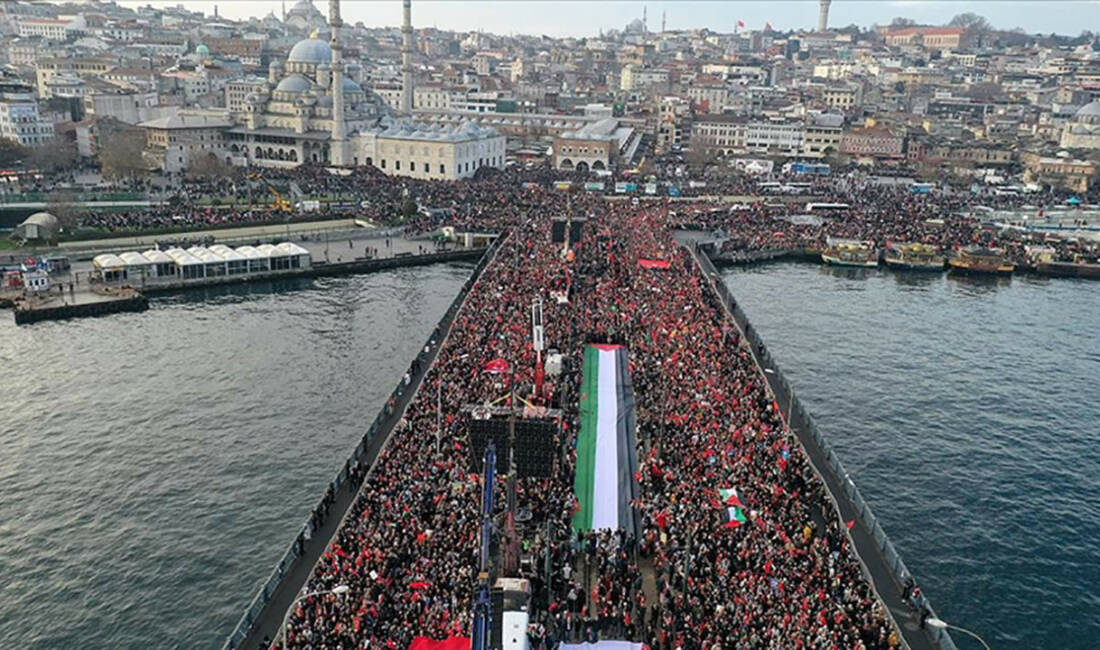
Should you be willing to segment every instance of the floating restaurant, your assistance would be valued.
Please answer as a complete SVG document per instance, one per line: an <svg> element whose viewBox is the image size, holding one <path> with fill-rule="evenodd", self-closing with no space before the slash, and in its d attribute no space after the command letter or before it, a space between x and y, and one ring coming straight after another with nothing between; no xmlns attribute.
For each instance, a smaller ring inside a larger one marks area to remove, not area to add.
<svg viewBox="0 0 1100 650"><path fill-rule="evenodd" d="M235 249L221 244L216 244L208 247L194 246L187 249L173 248L162 250L153 249L140 253L131 251L118 254L102 254L93 258L93 278L107 284L172 284L204 281L208 279L294 272L311 268L312 258L308 250L292 242L284 242L276 245L242 246Z"/></svg>

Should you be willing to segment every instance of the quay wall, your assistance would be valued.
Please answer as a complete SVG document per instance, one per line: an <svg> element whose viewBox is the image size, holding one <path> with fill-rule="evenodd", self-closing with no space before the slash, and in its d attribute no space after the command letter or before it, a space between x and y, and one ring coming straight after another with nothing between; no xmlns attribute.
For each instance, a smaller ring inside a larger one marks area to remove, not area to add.
<svg viewBox="0 0 1100 650"><path fill-rule="evenodd" d="M146 310L148 306L148 299L136 291L133 295L98 301L29 307L25 307L16 301L13 312L16 325L22 325L41 321L105 315L124 312L137 312Z"/></svg>
<svg viewBox="0 0 1100 650"><path fill-rule="evenodd" d="M919 623L919 610L926 607L931 616L936 616L930 602L922 592L918 597L915 610L901 598L904 583L913 577L886 534L881 523L863 498L838 457L785 377L760 336L732 295L706 252L707 246L686 244L703 276L735 323L751 353L790 429L797 437L815 470L822 479L840 522L856 521L847 533L867 578L899 632L905 647L915 650L921 648L958 650L945 629L922 628Z"/></svg>
<svg viewBox="0 0 1100 650"><path fill-rule="evenodd" d="M464 255L448 259L468 259L476 253L481 259L409 367L409 384L400 381L357 445L329 485L334 497L328 515L317 528L307 519L267 579L260 588L223 646L224 650L257 647L265 636L274 639L280 629L283 617L312 573L314 566L338 530L356 498L361 484L350 480L350 472L357 463L371 471L378 455L434 362L464 301L506 237L499 237L489 248L423 256L442 262L438 255ZM399 262L410 259L397 257L375 262ZM320 502L314 512L323 512ZM334 265L326 265L329 272Z"/></svg>

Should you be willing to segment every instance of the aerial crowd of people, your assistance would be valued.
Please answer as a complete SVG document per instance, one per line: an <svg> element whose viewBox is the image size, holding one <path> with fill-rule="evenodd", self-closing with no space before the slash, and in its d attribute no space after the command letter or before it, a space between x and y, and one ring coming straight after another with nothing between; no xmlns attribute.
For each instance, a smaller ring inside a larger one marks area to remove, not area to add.
<svg viewBox="0 0 1100 650"><path fill-rule="evenodd" d="M971 245L999 247L1016 263L1026 259L1025 245L1036 242L1024 232L990 227L975 210L1020 209L1035 222L1065 205L1067 193L1005 194L936 188L935 192L913 193L911 183L891 182L859 172L821 176L787 173L756 176L724 170L686 170L702 181L686 182L685 166L668 163L655 165L650 176L635 183L639 188L652 180L663 194L673 186L680 197L737 196L744 202L678 210L673 222L713 228L727 236L721 248L724 252L803 248L820 251L831 237L864 240L881 249L891 242L918 242L936 246L946 253ZM77 229L113 232L152 230L187 230L352 216L380 224L400 223L410 233L428 232L443 223L461 228L497 228L515 226L518 210L505 218L506 206L531 204L537 194L553 192L556 181L572 181L575 195L582 193L584 175L535 164L513 166L504 170L482 169L472 178L449 183L389 176L369 165L338 173L318 165L303 165L295 169L252 171L241 169L226 177L180 178L167 202L145 208L88 211L77 216ZM1072 259L1075 254L1091 252L1086 241L1046 241L1059 258ZM808 202L848 206L811 215L802 214ZM605 189L595 193L630 199L640 195L618 195L614 179L600 179ZM787 183L800 185L795 197L769 186ZM301 200L321 199L315 209L302 209ZM202 205L199 199L216 197Z"/></svg>
<svg viewBox="0 0 1100 650"><path fill-rule="evenodd" d="M529 333L530 301L541 296L546 306L545 333L547 344L578 360L589 341L620 342L628 347L637 407L639 537L619 531L574 532L571 524L576 502L572 493L581 380L576 371L552 379L542 399L561 408L560 456L550 478L520 478L516 503L532 516L520 525L524 574L532 584L531 647L548 649L561 640L630 639L657 649L710 650L745 647L898 648L898 634L865 581L845 531L796 439L786 430L781 413L749 351L690 256L672 240L667 208L577 196L568 202L551 192L524 214L500 202L501 219L511 224L506 238L468 296L423 386L379 457L342 528L325 551L303 593L348 586L347 592L307 597L292 610L284 635L288 648L406 648L414 637L470 636L478 564L479 474L471 464L465 407L506 396L513 380L520 395L532 395L536 360ZM590 217L570 254L550 241L549 217L570 211ZM738 527L727 526L718 490L735 488L746 520ZM484 364L493 359L509 360L510 374L486 373ZM668 269L640 267L638 259L668 261ZM550 556L550 574L545 573L542 557Z"/></svg>

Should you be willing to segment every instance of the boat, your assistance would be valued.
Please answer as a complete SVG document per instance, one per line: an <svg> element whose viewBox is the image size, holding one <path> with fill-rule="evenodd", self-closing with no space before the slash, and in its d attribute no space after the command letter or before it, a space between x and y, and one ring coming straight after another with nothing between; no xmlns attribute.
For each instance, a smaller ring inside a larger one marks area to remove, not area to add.
<svg viewBox="0 0 1100 650"><path fill-rule="evenodd" d="M902 270L931 271L942 271L945 263L945 258L939 251L937 247L920 243L888 243L884 257L886 265L892 268Z"/></svg>
<svg viewBox="0 0 1100 650"><path fill-rule="evenodd" d="M1096 279L1100 279L1100 263L1077 260L1072 262L1064 261L1040 262L1035 265L1035 271L1040 274L1058 277L1072 277Z"/></svg>
<svg viewBox="0 0 1100 650"><path fill-rule="evenodd" d="M948 260L949 271L962 274L1011 275L1015 269L1015 265L1009 261L1002 249L988 248L977 246L971 246L960 249L955 256Z"/></svg>
<svg viewBox="0 0 1100 650"><path fill-rule="evenodd" d="M847 239L835 239L830 237L827 241L827 246L821 254L822 260L827 264L839 266L874 267L878 266L878 253L870 242Z"/></svg>

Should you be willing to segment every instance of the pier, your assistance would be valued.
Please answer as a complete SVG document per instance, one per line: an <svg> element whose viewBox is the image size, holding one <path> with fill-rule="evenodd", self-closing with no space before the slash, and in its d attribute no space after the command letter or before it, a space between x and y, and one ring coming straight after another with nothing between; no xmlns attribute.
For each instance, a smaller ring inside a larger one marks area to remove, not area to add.
<svg viewBox="0 0 1100 650"><path fill-rule="evenodd" d="M103 288L95 291L89 290L68 293L62 291L45 295L32 295L7 300L12 303L15 323L21 325L40 321L104 315L123 312L134 312L143 311L148 308L148 300L142 293L131 289Z"/></svg>
<svg viewBox="0 0 1100 650"><path fill-rule="evenodd" d="M16 293L0 294L0 307L12 306L16 324L26 324L41 321L105 315L123 312L143 311L148 308L148 296L182 291L190 289L284 279L328 277L369 273L404 267L422 266L441 263L479 260L485 253L487 248L479 247L423 253L401 252L389 257L365 257L332 263L316 259L311 267L234 276L224 276L120 286L72 282L75 274L61 278L55 289L41 295Z"/></svg>

